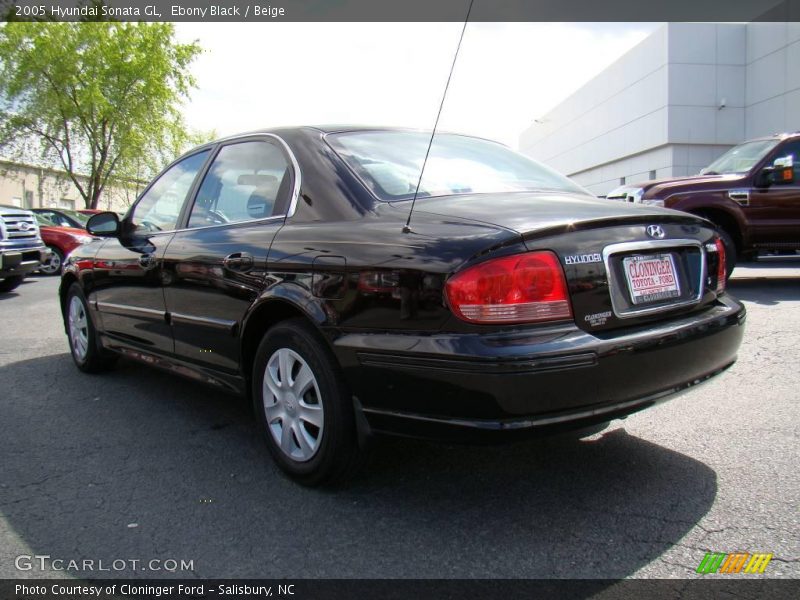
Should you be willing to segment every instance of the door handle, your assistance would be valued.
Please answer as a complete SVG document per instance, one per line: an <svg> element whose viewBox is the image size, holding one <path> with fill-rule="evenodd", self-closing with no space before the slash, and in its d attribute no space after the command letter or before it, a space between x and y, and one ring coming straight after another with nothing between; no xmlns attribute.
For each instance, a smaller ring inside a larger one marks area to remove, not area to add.
<svg viewBox="0 0 800 600"><path fill-rule="evenodd" d="M246 272L252 269L255 262L251 254L238 252L226 256L223 260L223 266L228 270L240 272Z"/></svg>
<svg viewBox="0 0 800 600"><path fill-rule="evenodd" d="M140 266L146 269L152 268L154 265L155 267L156 259L153 254L144 254L139 257L138 261Z"/></svg>

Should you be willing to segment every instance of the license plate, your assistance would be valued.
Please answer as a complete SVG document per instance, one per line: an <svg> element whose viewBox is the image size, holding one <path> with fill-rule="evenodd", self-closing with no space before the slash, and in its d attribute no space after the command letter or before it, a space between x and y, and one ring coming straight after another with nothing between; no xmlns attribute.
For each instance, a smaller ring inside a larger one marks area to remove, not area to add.
<svg viewBox="0 0 800 600"><path fill-rule="evenodd" d="M633 304L637 305L679 297L680 290L673 254L659 254L658 255L636 256L631 256L623 258L623 266Z"/></svg>

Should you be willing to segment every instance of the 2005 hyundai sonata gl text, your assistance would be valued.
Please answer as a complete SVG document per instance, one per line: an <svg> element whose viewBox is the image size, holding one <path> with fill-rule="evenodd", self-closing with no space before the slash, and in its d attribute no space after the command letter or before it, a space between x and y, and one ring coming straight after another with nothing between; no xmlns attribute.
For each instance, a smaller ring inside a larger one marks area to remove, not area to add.
<svg viewBox="0 0 800 600"><path fill-rule="evenodd" d="M234 392L250 395L269 450L281 469L306 485L338 482L353 470L369 434L390 433L450 440L514 439L536 433L593 427L642 409L726 370L734 361L742 338L745 309L725 292L725 249L710 223L683 212L600 201L563 176L496 143L464 135L436 134L420 183L418 179L431 133L391 129L298 127L243 134L198 147L168 166L145 190L121 221L114 212L93 215L87 229L101 240L80 247L67 260L59 293L73 359L81 371L94 372L108 368L122 354Z"/></svg>

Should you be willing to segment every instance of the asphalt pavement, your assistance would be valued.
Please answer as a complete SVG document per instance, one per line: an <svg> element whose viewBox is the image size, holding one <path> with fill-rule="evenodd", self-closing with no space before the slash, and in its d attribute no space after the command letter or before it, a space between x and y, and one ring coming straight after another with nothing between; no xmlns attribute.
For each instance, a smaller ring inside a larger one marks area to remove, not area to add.
<svg viewBox="0 0 800 600"><path fill-rule="evenodd" d="M488 447L452 446L389 438L374 445L367 468L348 488L332 492L305 489L284 478L272 464L244 401L129 361L104 375L82 375L72 364L57 305L55 278L32 277L14 292L0 297L0 578L65 576L53 568L79 566L66 574L83 577L163 577L169 575L199 577L379 577L548 578L693 577L706 552L762 552L775 554L763 577L800 577L800 449L800 259L769 259L737 268L729 289L748 304L747 331L737 364L722 376L663 405L613 423L610 429L580 442L558 439Z"/></svg>

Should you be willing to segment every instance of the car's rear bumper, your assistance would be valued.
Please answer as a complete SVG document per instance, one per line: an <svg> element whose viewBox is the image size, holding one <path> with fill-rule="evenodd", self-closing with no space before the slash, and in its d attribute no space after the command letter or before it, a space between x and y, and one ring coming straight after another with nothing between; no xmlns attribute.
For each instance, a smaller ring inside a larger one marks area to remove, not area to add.
<svg viewBox="0 0 800 600"><path fill-rule="evenodd" d="M703 311L655 325L593 335L571 325L534 330L520 330L489 334L452 334L418 335L398 333L349 333L336 339L335 350L371 431L447 439L507 438L554 430L573 429L616 418L641 410L718 374L734 363L744 330L745 310L742 304L728 296L722 296L716 305Z"/></svg>

